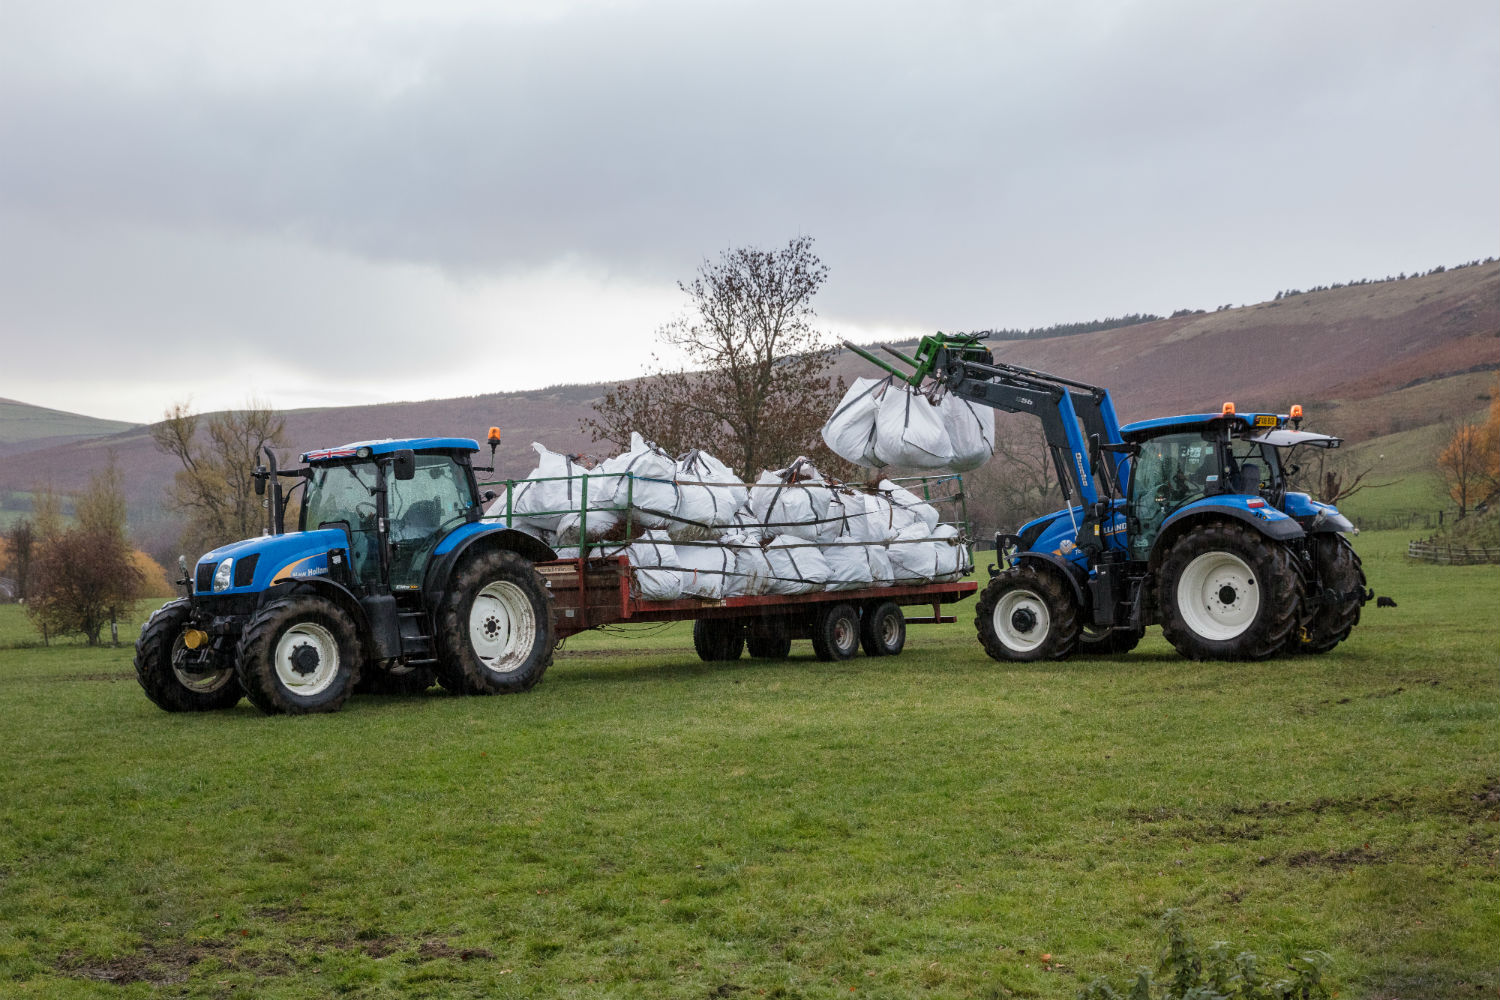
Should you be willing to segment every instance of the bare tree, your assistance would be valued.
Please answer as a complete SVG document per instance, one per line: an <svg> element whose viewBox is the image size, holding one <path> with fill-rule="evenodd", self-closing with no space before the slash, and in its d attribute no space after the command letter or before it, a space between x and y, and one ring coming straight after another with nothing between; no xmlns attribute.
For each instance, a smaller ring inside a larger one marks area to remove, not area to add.
<svg viewBox="0 0 1500 1000"><path fill-rule="evenodd" d="M601 400L581 426L595 438L623 443L635 429L673 453L703 446L750 478L762 468L786 465L801 453L820 457L824 451L817 431L845 388L842 380L829 375L837 351L812 325L815 314L810 303L829 271L812 250L813 238L802 235L776 251L742 248L724 251L717 261L704 261L692 282L678 286L689 299L688 312L659 329L658 339L685 355L690 370L665 370L659 357L652 358L656 371L646 378L618 385Z"/></svg>
<svg viewBox="0 0 1500 1000"><path fill-rule="evenodd" d="M26 612L44 636L83 633L90 646L99 644L102 627L119 617L124 607L139 594L143 578L125 534L125 502L120 474L112 456L106 470L92 477L89 489L76 501L77 525L43 537L37 546L32 596Z"/></svg>
<svg viewBox="0 0 1500 1000"><path fill-rule="evenodd" d="M181 539L184 546L200 553L222 543L255 535L264 526L265 512L259 497L254 494L252 474L263 446L283 443L284 419L277 411L251 400L244 410L215 413L204 418L192 412L186 403L174 404L150 431L158 449L177 458L181 466L168 493L170 503L189 518Z"/></svg>
<svg viewBox="0 0 1500 1000"><path fill-rule="evenodd" d="M22 519L14 524L4 535L5 560L4 564L14 583L13 599L23 602L28 598L33 570L36 535L32 522L28 519Z"/></svg>
<svg viewBox="0 0 1500 1000"><path fill-rule="evenodd" d="M966 506L977 537L985 537L996 531L1014 531L1031 519L1062 508L1064 504L1062 493L1043 433L1033 418L998 412L995 438L996 446L994 457L982 467L965 477Z"/></svg>

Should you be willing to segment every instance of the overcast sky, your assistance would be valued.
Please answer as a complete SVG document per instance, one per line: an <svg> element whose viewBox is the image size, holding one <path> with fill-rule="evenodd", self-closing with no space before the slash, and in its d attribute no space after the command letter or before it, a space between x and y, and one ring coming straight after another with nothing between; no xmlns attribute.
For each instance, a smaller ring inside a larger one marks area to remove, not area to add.
<svg viewBox="0 0 1500 1000"><path fill-rule="evenodd" d="M1281 289L1430 268L1500 254L1500 6L1495 0L880 2L458 2L0 1L0 396L117 419L152 421L176 399L210 410L256 398L289 407L455 396L636 375L651 354L655 330L683 304L674 283L731 245L775 246L809 233L831 274L816 304L826 330L853 338L1077 321L1125 313L1262 301Z"/></svg>

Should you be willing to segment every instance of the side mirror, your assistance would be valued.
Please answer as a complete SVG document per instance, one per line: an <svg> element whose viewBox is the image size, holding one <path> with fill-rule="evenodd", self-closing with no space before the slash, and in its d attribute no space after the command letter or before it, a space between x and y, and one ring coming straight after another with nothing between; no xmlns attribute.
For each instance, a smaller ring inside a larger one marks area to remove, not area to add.
<svg viewBox="0 0 1500 1000"><path fill-rule="evenodd" d="M396 480L401 481L412 480L415 476L416 468L414 452L408 448L393 452L392 467Z"/></svg>
<svg viewBox="0 0 1500 1000"><path fill-rule="evenodd" d="M266 492L266 480L269 473L264 465L256 467L253 474L254 482L254 491L257 496L264 496Z"/></svg>

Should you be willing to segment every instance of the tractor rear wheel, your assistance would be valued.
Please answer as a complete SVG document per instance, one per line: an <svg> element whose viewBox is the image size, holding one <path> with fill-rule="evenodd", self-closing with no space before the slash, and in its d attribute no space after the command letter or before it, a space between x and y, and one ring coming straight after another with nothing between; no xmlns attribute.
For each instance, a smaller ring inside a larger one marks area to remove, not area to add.
<svg viewBox="0 0 1500 1000"><path fill-rule="evenodd" d="M1215 523L1190 531L1171 546L1159 572L1157 597L1164 635L1182 655L1197 659L1259 660L1277 654L1291 637L1299 621L1301 603L1295 566L1289 549L1248 526L1235 523Z"/></svg>
<svg viewBox="0 0 1500 1000"><path fill-rule="evenodd" d="M840 603L817 611L812 629L812 642L816 658L822 661L841 661L851 659L860 649L860 621L858 613L852 604Z"/></svg>
<svg viewBox="0 0 1500 1000"><path fill-rule="evenodd" d="M897 656L903 649L906 636L906 622L901 607L893 602L887 601L875 605L867 610L861 622L861 644L866 656Z"/></svg>
<svg viewBox="0 0 1500 1000"><path fill-rule="evenodd" d="M976 606L976 625L981 645L991 657L1000 661L1027 662L1065 658L1074 652L1078 644L1080 627L1077 601L1066 582L1055 573L1027 565L1006 570L995 576L981 594Z"/></svg>
<svg viewBox="0 0 1500 1000"><path fill-rule="evenodd" d="M190 653L184 641L184 634L192 609L188 600L179 599L165 605L154 613L143 626L135 647L134 664L138 681L150 700L165 711L210 711L232 708L244 694L232 663L220 663L206 671L195 670L188 661Z"/></svg>
<svg viewBox="0 0 1500 1000"><path fill-rule="evenodd" d="M742 629L738 622L728 619L699 619L694 622L693 635L695 649L701 660L708 662L720 662L737 660L741 656L745 643Z"/></svg>
<svg viewBox="0 0 1500 1000"><path fill-rule="evenodd" d="M1324 654L1347 638L1360 619L1366 583L1361 561L1346 538L1336 533L1324 533L1312 536L1310 543L1318 583L1321 587L1321 594L1315 595L1310 619L1300 633L1294 633L1285 651L1290 654Z"/></svg>
<svg viewBox="0 0 1500 1000"><path fill-rule="evenodd" d="M276 600L258 609L244 629L239 642L236 666L241 684L250 700L266 714L301 714L339 711L358 681L362 659L356 627L348 614L327 598L303 594Z"/></svg>
<svg viewBox="0 0 1500 1000"><path fill-rule="evenodd" d="M441 686L455 693L481 695L524 692L538 683L552 662L556 636L551 597L543 581L530 562L515 551L493 550L478 554L462 566L455 575L439 615L440 650L437 673Z"/></svg>

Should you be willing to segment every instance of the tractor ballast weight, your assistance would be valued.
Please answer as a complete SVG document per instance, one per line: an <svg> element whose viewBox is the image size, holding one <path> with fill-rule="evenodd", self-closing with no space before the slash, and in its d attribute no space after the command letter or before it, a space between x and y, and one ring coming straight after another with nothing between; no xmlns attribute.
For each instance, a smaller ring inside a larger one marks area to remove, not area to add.
<svg viewBox="0 0 1500 1000"><path fill-rule="evenodd" d="M978 602L976 624L983 647L1001 661L1061 658L1080 652L1121 653L1133 647L1149 624L1159 624L1178 651L1193 658L1258 659L1280 654L1327 652L1348 636L1369 593L1358 557L1342 534L1356 531L1335 507L1288 489L1288 465L1281 456L1299 447L1338 448L1340 438L1301 431L1301 406L1288 413L1236 413L1231 403L1218 412L1158 418L1122 426L1106 388L997 361L976 338L924 336L911 356L883 347L904 369L851 344L845 346L916 388L928 382L971 402L1039 417L1066 507L996 537L1000 560Z"/></svg>

